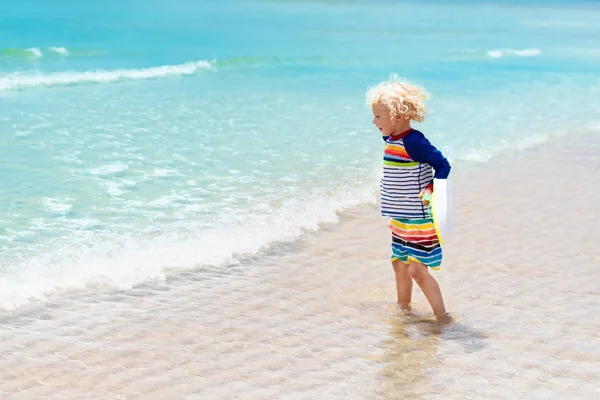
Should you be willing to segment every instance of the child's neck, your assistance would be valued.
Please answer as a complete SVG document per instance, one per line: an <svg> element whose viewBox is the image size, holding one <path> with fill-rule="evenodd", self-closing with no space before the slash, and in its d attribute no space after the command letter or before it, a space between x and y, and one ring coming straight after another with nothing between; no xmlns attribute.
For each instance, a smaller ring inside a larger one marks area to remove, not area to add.
<svg viewBox="0 0 600 400"><path fill-rule="evenodd" d="M410 124L410 121L406 121L406 122L401 124L396 127L391 135L393 137L400 137L409 132L412 128Z"/></svg>

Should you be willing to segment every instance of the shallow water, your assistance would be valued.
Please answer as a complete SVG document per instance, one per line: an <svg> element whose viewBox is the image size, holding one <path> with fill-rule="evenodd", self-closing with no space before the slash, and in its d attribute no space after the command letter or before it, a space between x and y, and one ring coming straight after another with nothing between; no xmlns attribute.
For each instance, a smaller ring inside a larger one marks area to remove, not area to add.
<svg viewBox="0 0 600 400"><path fill-rule="evenodd" d="M452 160L457 171L469 163L484 162L503 148L524 148L598 125L600 54L597 49L599 9L597 2L448 2L276 1L186 1L108 1L99 5L70 1L3 1L0 7L0 163L0 223L0 308L12 309L56 291L104 284L124 289L143 282L165 278L165 269L184 269L201 265L222 267L238 259L236 254L252 254L278 240L291 240L337 218L335 211L375 200L382 145L363 101L365 89L395 72L419 82L432 92L430 119L420 127ZM389 15L398 15L398 23L390 24Z"/></svg>
<svg viewBox="0 0 600 400"><path fill-rule="evenodd" d="M435 273L456 323L447 327L436 325L422 293L414 291L415 316L406 316L394 307L393 273L389 264L389 232L375 205L353 208L339 215L340 223L323 225L319 231L291 242L277 244L254 256L246 256L222 269L204 268L170 274L167 280L120 291L108 287L51 297L47 304L31 305L17 313L5 312L0 327L0 350L3 360L0 388L3 398L119 398L244 399L259 398L406 399L525 398L587 399L597 397L600 368L597 268L600 258L595 238L595 227L600 222L595 214L583 215L590 186L575 175L598 179L595 162L599 144L572 137L573 142L558 142L520 153L505 154L480 169L454 176L459 196L459 219L455 236L446 244L442 270ZM550 178L544 166L562 164Z"/></svg>
<svg viewBox="0 0 600 400"><path fill-rule="evenodd" d="M600 369L597 269L600 260L597 239L598 216L593 210L597 164L600 99L597 2L473 2L245 1L106 2L100 6L66 1L1 2L0 9L0 201L0 278L0 399L148 399L313 398L367 399L598 398ZM445 328L434 323L423 295L416 289L414 316L397 311L389 255L389 233L375 203L382 145L363 102L364 90L394 71L424 84L432 93L430 120L418 127L451 158L459 208L456 236L444 248L444 264L437 276L456 324ZM399 16L400 24L389 24L390 15Z"/></svg>

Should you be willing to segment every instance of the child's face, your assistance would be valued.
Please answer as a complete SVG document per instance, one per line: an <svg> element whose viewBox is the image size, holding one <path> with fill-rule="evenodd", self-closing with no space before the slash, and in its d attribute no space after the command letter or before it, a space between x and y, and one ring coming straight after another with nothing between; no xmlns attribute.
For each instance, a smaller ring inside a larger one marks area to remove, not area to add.
<svg viewBox="0 0 600 400"><path fill-rule="evenodd" d="M390 119L390 112L384 107L378 104L377 104L372 107L373 117L373 124L382 132L382 136L389 136L396 132L399 125L400 121Z"/></svg>

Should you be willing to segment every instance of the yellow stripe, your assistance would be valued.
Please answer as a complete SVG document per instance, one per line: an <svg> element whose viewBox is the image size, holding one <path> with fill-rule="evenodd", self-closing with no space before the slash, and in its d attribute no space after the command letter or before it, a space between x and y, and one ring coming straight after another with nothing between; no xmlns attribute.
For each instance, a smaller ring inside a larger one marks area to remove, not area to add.
<svg viewBox="0 0 600 400"><path fill-rule="evenodd" d="M444 244L443 238L441 237L438 225L436 220L434 217L433 221L436 233L440 244ZM432 194L432 213L435 217L436 197L437 197L436 194L435 189Z"/></svg>
<svg viewBox="0 0 600 400"><path fill-rule="evenodd" d="M417 162L396 162L384 160L384 165L390 166L403 167L412 167L417 166L421 163Z"/></svg>
<svg viewBox="0 0 600 400"><path fill-rule="evenodd" d="M391 224L400 229L407 230L417 230L422 231L431 230L434 224L430 223L420 224L410 224L402 223L396 220L392 219Z"/></svg>

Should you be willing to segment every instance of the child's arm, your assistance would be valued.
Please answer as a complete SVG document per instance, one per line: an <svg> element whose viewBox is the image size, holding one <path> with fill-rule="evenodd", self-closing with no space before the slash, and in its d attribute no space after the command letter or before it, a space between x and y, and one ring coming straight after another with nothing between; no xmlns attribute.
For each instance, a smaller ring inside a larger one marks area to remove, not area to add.
<svg viewBox="0 0 600 400"><path fill-rule="evenodd" d="M434 179L446 179L449 175L451 167L448 161L440 151L432 145L422 133L418 131L413 131L404 137L404 146L409 156L415 161L431 165L435 171ZM433 190L432 181L426 188L432 190Z"/></svg>

